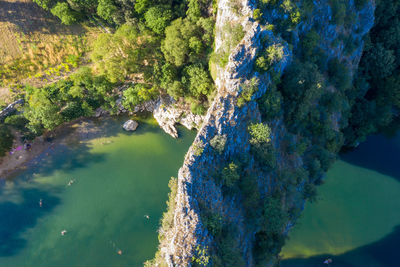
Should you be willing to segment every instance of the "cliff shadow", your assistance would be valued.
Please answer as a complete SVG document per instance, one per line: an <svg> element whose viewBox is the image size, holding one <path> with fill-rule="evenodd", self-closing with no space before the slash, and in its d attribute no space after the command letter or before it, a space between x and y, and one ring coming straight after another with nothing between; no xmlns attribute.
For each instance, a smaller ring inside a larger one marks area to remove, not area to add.
<svg viewBox="0 0 400 267"><path fill-rule="evenodd" d="M16 202L8 201L0 202L0 257L12 256L16 254L25 247L28 241L21 235L27 230L34 227L37 223L39 218L40 218L51 212L56 206L60 204L60 199L46 191L44 191L37 189L28 188L26 189L22 189L21 196L22 200ZM43 206L39 207L39 200L43 198Z"/></svg>
<svg viewBox="0 0 400 267"><path fill-rule="evenodd" d="M282 260L280 265L283 267L300 267L325 266L329 266L323 263L327 258L331 258L333 262L330 266L347 267L357 267L361 266L366 267L375 267L379 266L386 267L395 267L400 266L399 252L400 238L400 225L397 225L390 234L377 241L336 256L328 255L320 255L307 258L297 258Z"/></svg>
<svg viewBox="0 0 400 267"><path fill-rule="evenodd" d="M363 143L353 150L340 154L340 159L348 163L359 166L363 168L370 169L392 177L399 181L400 181L400 133L396 136L392 137L388 137L381 135L377 135L369 137L366 142Z"/></svg>

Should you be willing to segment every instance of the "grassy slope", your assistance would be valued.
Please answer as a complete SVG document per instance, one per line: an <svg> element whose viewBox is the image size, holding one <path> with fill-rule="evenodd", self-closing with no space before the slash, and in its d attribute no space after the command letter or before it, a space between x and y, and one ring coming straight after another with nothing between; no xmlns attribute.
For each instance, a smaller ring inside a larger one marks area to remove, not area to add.
<svg viewBox="0 0 400 267"><path fill-rule="evenodd" d="M36 85L40 85L63 76L73 69L77 62L82 62L87 51L88 44L96 37L100 30L95 27L77 25L69 26L62 25L59 20L47 12L40 8L30 0L6 0L0 2L0 105L11 101L12 94L10 88L18 88L19 85L29 84Z"/></svg>

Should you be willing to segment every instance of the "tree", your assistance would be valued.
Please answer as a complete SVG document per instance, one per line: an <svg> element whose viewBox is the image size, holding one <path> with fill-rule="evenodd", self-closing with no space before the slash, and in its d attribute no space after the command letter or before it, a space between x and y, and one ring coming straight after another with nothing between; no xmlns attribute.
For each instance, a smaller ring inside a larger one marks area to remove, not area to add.
<svg viewBox="0 0 400 267"><path fill-rule="evenodd" d="M172 12L164 6L156 6L149 9L148 9L144 16L146 23L146 25L156 33L158 34L162 34L167 25L169 24L172 18Z"/></svg>
<svg viewBox="0 0 400 267"><path fill-rule="evenodd" d="M115 5L113 1L114 0L99 0L97 8L97 14L102 18L112 23L114 14L116 13L118 9Z"/></svg>
<svg viewBox="0 0 400 267"><path fill-rule="evenodd" d="M183 84L187 87L192 96L199 98L203 96L207 96L213 88L213 84L208 72L207 72L202 65L197 64L195 65L190 65L184 68L184 76L182 80Z"/></svg>
<svg viewBox="0 0 400 267"><path fill-rule="evenodd" d="M389 76L390 76L396 67L395 64L395 58L393 50L389 50L385 49L381 43L377 43L371 50L368 54L367 60L368 62L368 69L371 74L375 80L380 80Z"/></svg>
<svg viewBox="0 0 400 267"><path fill-rule="evenodd" d="M255 157L261 164L262 167L266 167L271 168L275 167L276 163L275 151L271 143L271 137L270 139L271 130L267 124L259 123L254 123L256 124L251 124L248 128L250 134L250 138L251 150Z"/></svg>
<svg viewBox="0 0 400 267"><path fill-rule="evenodd" d="M162 45L162 51L167 61L177 66L182 66L187 60L190 52L189 41L190 37L195 33L197 29L196 25L191 23L189 20L184 20L180 18L172 22L170 26L165 29L165 38Z"/></svg>
<svg viewBox="0 0 400 267"><path fill-rule="evenodd" d="M254 123L256 124L252 124L248 127L249 131L251 137L250 142L253 145L258 145L266 143L268 143L271 141L270 137L271 131L268 125L267 124L259 123Z"/></svg>
<svg viewBox="0 0 400 267"><path fill-rule="evenodd" d="M231 162L222 170L221 176L223 184L229 188L233 187L240 178L240 176L238 172L239 170L238 166L235 163Z"/></svg>
<svg viewBox="0 0 400 267"><path fill-rule="evenodd" d="M149 88L148 85L142 84L137 84L133 87L130 87L123 92L124 99L123 103L124 107L125 107L131 110L137 105L146 101L148 101L154 99L158 94L157 88L153 87Z"/></svg>
<svg viewBox="0 0 400 267"><path fill-rule="evenodd" d="M13 142L13 136L11 132L7 126L3 124L0 124L0 156L2 156L6 153L5 152L11 149Z"/></svg>
<svg viewBox="0 0 400 267"><path fill-rule="evenodd" d="M46 10L49 10L54 3L54 0L33 0L33 2L34 2L41 7Z"/></svg>
<svg viewBox="0 0 400 267"><path fill-rule="evenodd" d="M143 73L146 69L151 68L151 64L154 57L153 40L151 37L140 33L136 27L124 23L114 34L100 34L94 43L92 55L91 56L96 68L101 74L106 76L111 82L120 82L124 81L127 75L135 73Z"/></svg>
<svg viewBox="0 0 400 267"><path fill-rule="evenodd" d="M77 13L71 9L67 3L65 2L59 2L52 8L51 9L51 13L59 18L63 24L68 25L69 25L73 24L77 22Z"/></svg>
<svg viewBox="0 0 400 267"><path fill-rule="evenodd" d="M24 116L29 120L29 128L35 133L39 133L41 127L44 127L46 129L51 130L63 122L63 119L60 113L60 107L55 101L49 97L49 88L37 88L28 91L25 97L28 104L25 108L24 112Z"/></svg>

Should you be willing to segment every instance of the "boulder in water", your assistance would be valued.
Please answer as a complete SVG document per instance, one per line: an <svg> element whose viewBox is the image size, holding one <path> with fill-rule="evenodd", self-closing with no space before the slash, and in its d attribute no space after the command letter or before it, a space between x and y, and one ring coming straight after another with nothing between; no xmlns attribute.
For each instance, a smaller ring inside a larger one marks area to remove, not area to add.
<svg viewBox="0 0 400 267"><path fill-rule="evenodd" d="M135 131L139 124L135 121L133 120L130 120L126 121L123 125L123 129L127 131Z"/></svg>

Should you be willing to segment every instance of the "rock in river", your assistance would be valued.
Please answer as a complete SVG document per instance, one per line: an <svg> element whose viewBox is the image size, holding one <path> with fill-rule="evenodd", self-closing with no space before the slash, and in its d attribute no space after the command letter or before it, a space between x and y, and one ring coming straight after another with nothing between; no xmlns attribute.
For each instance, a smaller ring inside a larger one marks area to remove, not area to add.
<svg viewBox="0 0 400 267"><path fill-rule="evenodd" d="M139 124L135 121L133 120L130 120L126 121L123 125L123 129L127 131L135 131Z"/></svg>

